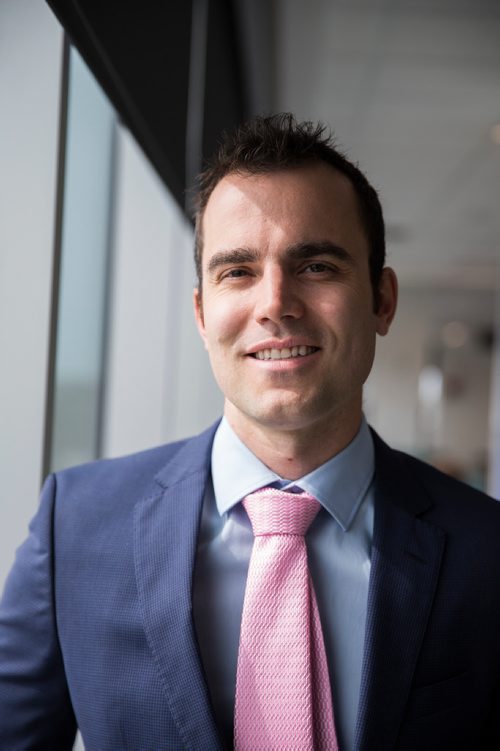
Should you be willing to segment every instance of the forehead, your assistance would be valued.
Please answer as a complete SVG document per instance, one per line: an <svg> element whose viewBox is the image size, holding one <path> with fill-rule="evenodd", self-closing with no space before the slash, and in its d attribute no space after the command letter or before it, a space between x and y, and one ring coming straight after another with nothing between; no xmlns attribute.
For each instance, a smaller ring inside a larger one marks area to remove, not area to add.
<svg viewBox="0 0 500 751"><path fill-rule="evenodd" d="M207 202L202 223L204 255L228 246L247 246L252 244L308 242L329 240L341 244L366 244L356 193L349 179L329 165L318 163L285 170L279 170L261 174L241 173L232 173L224 177L216 186Z"/></svg>

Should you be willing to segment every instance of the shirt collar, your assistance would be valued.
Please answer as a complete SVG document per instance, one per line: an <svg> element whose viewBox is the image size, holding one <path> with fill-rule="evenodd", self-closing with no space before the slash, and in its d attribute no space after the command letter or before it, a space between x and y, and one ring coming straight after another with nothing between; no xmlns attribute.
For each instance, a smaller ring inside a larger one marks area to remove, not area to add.
<svg viewBox="0 0 500 751"><path fill-rule="evenodd" d="M211 466L215 497L218 511L221 516L227 512L245 496L257 489L274 483L286 488L297 486L312 494L335 519L345 531L349 528L370 486L374 471L374 450L372 437L364 416L359 431L351 443L338 454L305 476L293 482L286 481L259 460L238 437L224 417L215 434L212 451Z"/></svg>

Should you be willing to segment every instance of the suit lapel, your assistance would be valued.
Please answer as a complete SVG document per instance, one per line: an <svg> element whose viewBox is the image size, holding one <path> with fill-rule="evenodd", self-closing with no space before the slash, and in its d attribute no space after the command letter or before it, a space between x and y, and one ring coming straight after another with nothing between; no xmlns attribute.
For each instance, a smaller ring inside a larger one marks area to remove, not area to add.
<svg viewBox="0 0 500 751"><path fill-rule="evenodd" d="M207 688L200 661L192 617L191 589L199 520L210 464L210 453L214 428L186 443L175 457L157 476L158 493L138 503L135 510L134 535L136 576L140 603L146 635L157 666L171 713L186 747L218 750L222 748L213 717Z"/></svg>
<svg viewBox="0 0 500 751"><path fill-rule="evenodd" d="M444 531L417 517L432 505L426 493L401 465L402 459L375 436L376 462L375 495L375 516L363 668L355 749L359 751L370 751L375 748L391 751L395 745L409 694L414 671L434 596L445 540Z"/></svg>

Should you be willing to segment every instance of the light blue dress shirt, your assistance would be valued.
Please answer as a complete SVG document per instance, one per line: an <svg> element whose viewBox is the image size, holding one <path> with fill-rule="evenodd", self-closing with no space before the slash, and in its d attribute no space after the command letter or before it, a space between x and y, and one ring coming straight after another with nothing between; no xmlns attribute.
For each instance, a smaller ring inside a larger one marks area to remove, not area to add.
<svg viewBox="0 0 500 751"><path fill-rule="evenodd" d="M344 450L309 474L291 483L265 466L241 441L224 418L215 435L212 453L212 484L207 488L203 506L193 586L193 615L203 663L216 718L226 743L231 747L239 634L246 578L253 542L253 536L249 518L240 502L245 495L261 487L273 484L286 489L300 487L315 496L323 506L306 535L309 565L317 597L324 637L333 696L336 727L341 751L353 750L360 687L373 531L373 496L374 452L371 434L363 417L359 433Z"/></svg>

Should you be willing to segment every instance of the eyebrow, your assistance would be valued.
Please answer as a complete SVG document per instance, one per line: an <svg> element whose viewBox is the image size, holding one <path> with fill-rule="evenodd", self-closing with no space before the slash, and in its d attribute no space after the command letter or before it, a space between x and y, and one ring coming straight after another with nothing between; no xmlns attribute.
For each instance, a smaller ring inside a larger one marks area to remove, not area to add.
<svg viewBox="0 0 500 751"><path fill-rule="evenodd" d="M288 247L286 251L286 256L291 260L305 260L320 256L326 256L350 265L354 265L354 259L344 248L329 241L324 241L320 242L298 243ZM258 251L247 248L237 248L225 251L220 251L214 254L209 261L207 267L207 272L212 273L222 266L234 264L252 263L258 260L261 254Z"/></svg>
<svg viewBox="0 0 500 751"><path fill-rule="evenodd" d="M245 248L238 248L225 251L220 251L214 254L210 259L207 266L207 271L212 274L219 267L230 264L239 264L255 262L259 258L259 254L255 251Z"/></svg>
<svg viewBox="0 0 500 751"><path fill-rule="evenodd" d="M321 241L323 242L303 243L298 243L289 247L287 251L287 256L293 260L305 260L319 256L327 256L350 265L354 265L354 260L351 254L343 247L329 241Z"/></svg>

